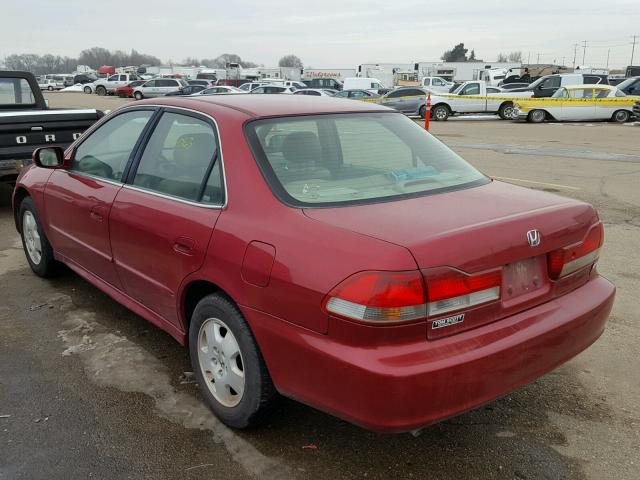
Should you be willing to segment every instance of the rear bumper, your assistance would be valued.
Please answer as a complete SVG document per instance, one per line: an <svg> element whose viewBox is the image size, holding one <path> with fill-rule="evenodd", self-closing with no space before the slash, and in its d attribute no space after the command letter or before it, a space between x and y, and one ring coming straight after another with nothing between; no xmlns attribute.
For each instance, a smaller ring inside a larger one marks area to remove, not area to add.
<svg viewBox="0 0 640 480"><path fill-rule="evenodd" d="M597 277L580 288L559 298L508 318L449 337L431 341L424 341L405 344L356 347L337 342L329 336L316 334L245 307L243 311L253 329L274 382L281 393L371 430L389 432L410 431L458 414L483 404L535 379L570 359L591 345L602 333L615 296L615 287L603 277Z"/></svg>

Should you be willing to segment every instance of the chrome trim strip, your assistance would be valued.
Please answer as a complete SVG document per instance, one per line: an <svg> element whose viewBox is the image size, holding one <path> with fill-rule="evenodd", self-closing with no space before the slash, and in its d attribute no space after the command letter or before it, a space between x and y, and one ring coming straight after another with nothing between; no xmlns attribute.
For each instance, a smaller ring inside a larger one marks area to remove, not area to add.
<svg viewBox="0 0 640 480"><path fill-rule="evenodd" d="M19 112L0 112L0 117L33 116L58 115L76 114L80 114L97 113L96 109L73 109L66 110L62 109L60 110L38 110ZM18 103L17 106L21 106Z"/></svg>

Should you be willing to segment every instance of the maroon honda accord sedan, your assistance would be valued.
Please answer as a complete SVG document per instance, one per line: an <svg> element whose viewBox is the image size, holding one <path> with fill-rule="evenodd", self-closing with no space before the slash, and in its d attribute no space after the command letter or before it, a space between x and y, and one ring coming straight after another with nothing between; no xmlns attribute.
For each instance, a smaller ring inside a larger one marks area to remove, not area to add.
<svg viewBox="0 0 640 480"><path fill-rule="evenodd" d="M557 367L591 345L602 333L614 299L615 287L597 273L596 265L605 232L594 208L582 202L494 181L481 173L404 115L383 107L353 101L302 96L230 96L156 99L126 106L102 119L65 151L48 147L34 152L34 164L23 171L14 190L15 219L31 269L40 276L51 276L62 262L102 291L188 346L196 378L211 409L225 424L240 428L257 423L279 393L372 430L394 432L413 430L485 403Z"/></svg>

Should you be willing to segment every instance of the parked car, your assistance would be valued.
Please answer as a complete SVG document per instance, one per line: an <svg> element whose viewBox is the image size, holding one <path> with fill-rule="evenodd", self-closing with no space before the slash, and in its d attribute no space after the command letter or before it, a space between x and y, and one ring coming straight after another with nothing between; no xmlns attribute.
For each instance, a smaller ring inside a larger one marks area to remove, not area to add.
<svg viewBox="0 0 640 480"><path fill-rule="evenodd" d="M418 114L421 118L425 118L426 112L426 99L429 92L426 88L422 89L417 87L400 87L388 93L380 98L380 104L397 110L407 115L417 116Z"/></svg>
<svg viewBox="0 0 640 480"><path fill-rule="evenodd" d="M498 86L504 91L508 91L516 89L525 89L530 85L527 83L513 82L515 83L504 83Z"/></svg>
<svg viewBox="0 0 640 480"><path fill-rule="evenodd" d="M216 81L217 80L198 79L194 79L196 80L187 80L188 85L200 85L205 87L206 88L210 87L215 85Z"/></svg>
<svg viewBox="0 0 640 480"><path fill-rule="evenodd" d="M145 83L145 80L136 80L126 85L121 87L117 87L113 92L114 96L117 96L121 98L133 98L133 95L135 87L139 86Z"/></svg>
<svg viewBox="0 0 640 480"><path fill-rule="evenodd" d="M323 89L303 88L305 89L300 89L295 91L294 94L298 95L317 96L326 96L330 97L336 95L333 93L329 93L327 90Z"/></svg>
<svg viewBox="0 0 640 480"><path fill-rule="evenodd" d="M640 95L640 75L635 77L631 77L626 79L618 84L617 88L623 92L628 95Z"/></svg>
<svg viewBox="0 0 640 480"><path fill-rule="evenodd" d="M372 104L288 96L228 95L198 99L171 97L131 104L106 117L69 148L43 148L34 152L34 164L23 171L13 193L13 206L27 261L34 273L47 278L62 262L103 291L188 346L195 378L205 400L222 422L238 429L263 420L277 392L372 430L394 432L411 431L482 405L558 367L592 344L603 333L616 289L596 269L605 227L591 204L497 181L486 177L413 121L388 108Z"/></svg>
<svg viewBox="0 0 640 480"><path fill-rule="evenodd" d="M344 89L333 96L336 98L348 98L353 99L374 98L378 98L382 96L377 93L368 90L354 89L352 90L348 89Z"/></svg>
<svg viewBox="0 0 640 480"><path fill-rule="evenodd" d="M444 93L448 92L454 84L448 81L441 77L424 77L421 81L421 86L424 88L433 92L439 92Z"/></svg>
<svg viewBox="0 0 640 480"><path fill-rule="evenodd" d="M253 89L248 93L253 94L292 94L296 91L296 87L288 87L268 84Z"/></svg>
<svg viewBox="0 0 640 480"><path fill-rule="evenodd" d="M65 84L61 81L39 77L38 82L38 87L42 90L46 90L51 91L63 89Z"/></svg>
<svg viewBox="0 0 640 480"><path fill-rule="evenodd" d="M134 88L133 96L136 100L140 100L144 98L163 96L169 93L177 91L182 88L188 86L185 80L169 78L155 78L147 81L141 85Z"/></svg>
<svg viewBox="0 0 640 480"><path fill-rule="evenodd" d="M58 145L65 147L71 144L86 129L104 115L102 111L91 109L50 109L42 94L36 79L31 73L18 71L0 71L0 183L14 183L22 166L31 163L32 154L35 148L42 145Z"/></svg>
<svg viewBox="0 0 640 480"><path fill-rule="evenodd" d="M512 92L531 92L534 98L543 98L550 97L562 86L584 84L608 84L606 75L571 73L566 74L555 74L543 76L526 87L509 90Z"/></svg>
<svg viewBox="0 0 640 480"><path fill-rule="evenodd" d="M84 84L96 82L97 78L94 74L81 73L83 74L78 74L73 77L73 84Z"/></svg>
<svg viewBox="0 0 640 480"><path fill-rule="evenodd" d="M532 91L518 92L514 90L507 92L503 92L497 87L490 87L483 81L470 81L462 84L450 94L436 94L432 96L431 118L437 121L445 121L452 115L460 115L484 113L491 114L498 114L502 120L513 120L513 98L531 98Z"/></svg>
<svg viewBox="0 0 640 480"><path fill-rule="evenodd" d="M627 122L633 114L634 103L639 100L640 96L628 96L616 87L607 85L592 85L561 86L551 98L533 98L517 102L515 108L517 119L535 123L540 123L546 120L567 121L585 121L606 120L621 123Z"/></svg>
<svg viewBox="0 0 640 480"><path fill-rule="evenodd" d="M113 94L116 88L128 85L131 81L142 80L137 74L115 74L103 79L96 80L93 84L86 84L82 90L86 93L95 93L102 96L102 95ZM88 88L93 91L88 92Z"/></svg>
<svg viewBox="0 0 640 480"><path fill-rule="evenodd" d="M206 87L202 85L187 85L179 89L165 94L166 96L193 95L205 90L206 90Z"/></svg>
<svg viewBox="0 0 640 480"><path fill-rule="evenodd" d="M248 93L248 92L240 88L235 87L231 86L215 86L213 87L207 88L197 93L197 95L204 95L221 94Z"/></svg>
<svg viewBox="0 0 640 480"><path fill-rule="evenodd" d="M343 82L334 78L315 78L313 79L303 80L303 82L308 88L317 89L321 89L325 90L328 89L339 91L343 89Z"/></svg>
<svg viewBox="0 0 640 480"><path fill-rule="evenodd" d="M258 87L263 86L269 84L266 82L248 82L236 87L248 93L252 90Z"/></svg>

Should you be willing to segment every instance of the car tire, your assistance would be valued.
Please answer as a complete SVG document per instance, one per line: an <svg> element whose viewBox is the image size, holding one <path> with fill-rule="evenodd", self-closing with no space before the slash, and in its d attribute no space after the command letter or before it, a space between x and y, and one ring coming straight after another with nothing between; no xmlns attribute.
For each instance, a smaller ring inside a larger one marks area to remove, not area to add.
<svg viewBox="0 0 640 480"><path fill-rule="evenodd" d="M426 106L424 105L420 107L419 111L419 115L421 119L425 119L426 113Z"/></svg>
<svg viewBox="0 0 640 480"><path fill-rule="evenodd" d="M97 85L96 90L97 95L101 96L105 96L107 92L105 87L103 86L98 86Z"/></svg>
<svg viewBox="0 0 640 480"><path fill-rule="evenodd" d="M527 120L531 123L541 123L545 121L547 116L546 112L543 110L537 109L539 110L534 110L530 112L527 118Z"/></svg>
<svg viewBox="0 0 640 480"><path fill-rule="evenodd" d="M276 397L276 392L262 356L250 329L238 308L229 298L221 294L212 294L203 298L196 306L191 319L189 331L189 349L193 370L201 391L213 413L225 424L234 428L246 428L259 423L270 409Z"/></svg>
<svg viewBox="0 0 640 480"><path fill-rule="evenodd" d="M83 89L84 93L87 94L91 94L92 92L92 91L91 87L85 86Z"/></svg>
<svg viewBox="0 0 640 480"><path fill-rule="evenodd" d="M512 102L504 102L500 107L498 113L501 119L506 120L513 120L514 118L514 106Z"/></svg>
<svg viewBox="0 0 640 480"><path fill-rule="evenodd" d="M41 277L50 277L59 272L61 264L55 260L53 250L44 232L34 203L31 197L26 196L22 201L19 208L18 218L23 248L28 262L32 271Z"/></svg>
<svg viewBox="0 0 640 480"><path fill-rule="evenodd" d="M52 86L48 86L47 89L49 91L53 91L53 87Z"/></svg>
<svg viewBox="0 0 640 480"><path fill-rule="evenodd" d="M438 105L431 109L431 119L438 121L445 121L449 118L450 114L449 108L445 105Z"/></svg>
<svg viewBox="0 0 640 480"><path fill-rule="evenodd" d="M629 112L625 110L619 110L615 112L614 112L610 120L616 123L625 123L629 120L631 116L630 112Z"/></svg>
<svg viewBox="0 0 640 480"><path fill-rule="evenodd" d="M134 98L137 100L142 100L144 98L142 93L138 91L137 90L134 94Z"/></svg>

